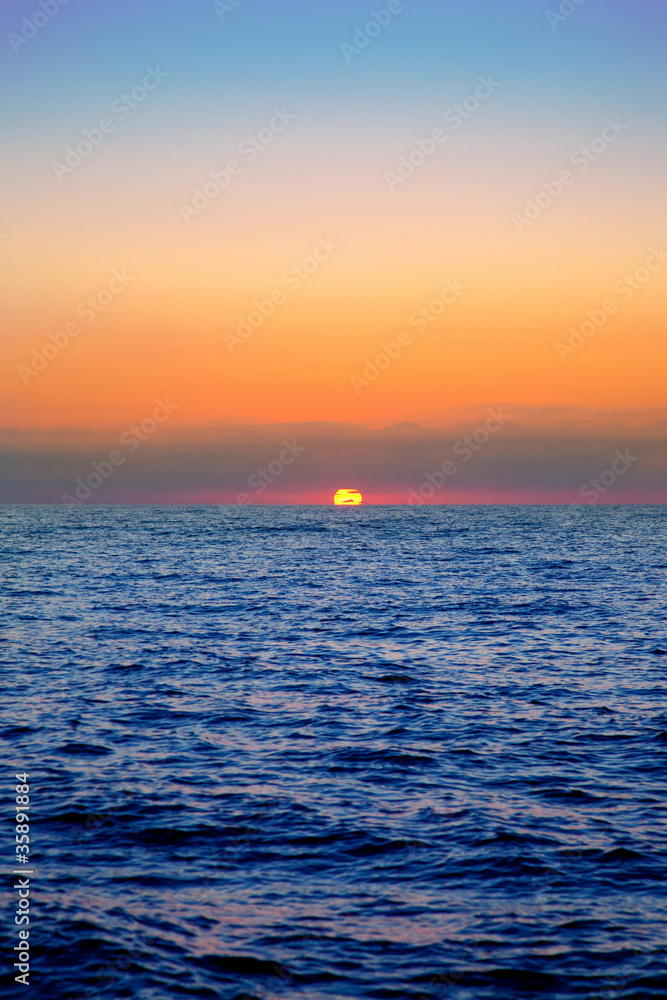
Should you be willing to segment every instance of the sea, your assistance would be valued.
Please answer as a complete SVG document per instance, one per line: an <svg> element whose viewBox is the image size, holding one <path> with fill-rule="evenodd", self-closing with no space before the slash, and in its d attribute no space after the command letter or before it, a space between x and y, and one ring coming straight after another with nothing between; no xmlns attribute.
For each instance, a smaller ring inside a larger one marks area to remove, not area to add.
<svg viewBox="0 0 667 1000"><path fill-rule="evenodd" d="M81 506L0 507L3 582L1 700L3 852L2 995L49 1000L214 1000L507 1000L513 998L644 1000L667 997L667 522L665 506ZM30 872L29 991L16 978L15 871ZM18 785L29 787L29 862L14 860L14 799Z"/></svg>

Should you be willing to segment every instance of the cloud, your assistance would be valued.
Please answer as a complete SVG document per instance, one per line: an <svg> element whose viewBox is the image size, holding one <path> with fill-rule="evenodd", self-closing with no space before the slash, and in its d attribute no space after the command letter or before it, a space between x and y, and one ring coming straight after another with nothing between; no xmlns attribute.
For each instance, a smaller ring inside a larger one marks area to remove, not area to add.
<svg viewBox="0 0 667 1000"><path fill-rule="evenodd" d="M167 422L141 441L123 430L92 431L78 428L0 430L0 503L58 503L91 475L96 484L88 503L233 503L244 492L250 503L328 502L337 487L354 487L376 502L407 502L408 493L449 460L456 470L430 502L582 502L581 486L608 468L617 449L631 448L638 460L604 497L605 502L664 502L667 484L667 411L586 411L559 407L529 408L506 403L451 411L435 425L404 424L376 428L348 423L310 423L244 426L179 427ZM490 413L505 415L491 434L484 431ZM114 453L123 459L111 467L108 457Z"/></svg>

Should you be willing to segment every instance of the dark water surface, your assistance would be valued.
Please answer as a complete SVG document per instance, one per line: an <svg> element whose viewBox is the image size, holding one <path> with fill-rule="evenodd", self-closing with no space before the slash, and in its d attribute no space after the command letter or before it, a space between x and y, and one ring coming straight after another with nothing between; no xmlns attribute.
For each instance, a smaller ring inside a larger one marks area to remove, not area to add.
<svg viewBox="0 0 667 1000"><path fill-rule="evenodd" d="M666 613L667 524L665 507L253 508L249 507L2 507L6 604L2 633L3 815L11 816L15 766L29 771L36 880L32 914L32 998L251 998L310 1000L545 997L632 1000L667 997L667 649ZM6 820L5 871L12 865L14 827ZM24 987L11 983L3 995L20 995Z"/></svg>

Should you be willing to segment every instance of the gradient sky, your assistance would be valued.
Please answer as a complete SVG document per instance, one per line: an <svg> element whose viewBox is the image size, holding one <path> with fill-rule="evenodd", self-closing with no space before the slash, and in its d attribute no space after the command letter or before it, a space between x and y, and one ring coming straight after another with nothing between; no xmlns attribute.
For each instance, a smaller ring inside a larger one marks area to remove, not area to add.
<svg viewBox="0 0 667 1000"><path fill-rule="evenodd" d="M312 442L308 461L297 460L250 502L326 502L339 486L355 487L377 502L399 502L445 458L452 441L483 426L489 407L505 405L515 417L510 478L500 458L502 430L474 456L478 482L438 490L430 502L515 500L581 502L581 485L607 468L618 448L642 445L641 456L598 502L665 501L666 356L664 326L667 271L665 90L667 9L662 3L587 0L561 21L548 23L559 3L409 0L359 53L341 49L387 4L242 1L233 10L209 1L71 0L35 31L23 21L42 9L36 0L4 0L0 21L4 184L0 225L3 331L0 453L6 468L5 502L59 502L68 482L132 426L149 419L159 398L175 405L131 460L95 492L89 502L160 501L235 502L259 463L279 454L283 437L302 431ZM382 474L374 467L374 433L406 423L422 441L438 430L440 452L417 452L424 468L409 463L401 446L382 454ZM182 206L232 159L240 165L228 186L186 222ZM386 178L438 127L447 138L402 183ZM114 127L71 173L55 167L104 118ZM251 163L241 143L276 122L275 110L293 117ZM140 85L149 67L167 75L136 107L119 112L118 100ZM493 81L492 92L465 120L442 116L476 92L480 78ZM244 341L236 328L273 294L279 302ZM404 332L409 335L384 371L365 367ZM371 448L363 463L350 441L350 426ZM429 307L447 284L462 290L444 306ZM527 225L516 221L541 191L541 206ZM294 271L320 246L313 273ZM200 446L205 459L190 466L185 457ZM556 178L566 169L571 179L557 196ZM311 456L322 435L337 444ZM82 304L90 295L98 300L94 319ZM424 308L429 318L421 330L414 315ZM593 336L571 334L588 321ZM247 445L261 435L261 456Z"/></svg>

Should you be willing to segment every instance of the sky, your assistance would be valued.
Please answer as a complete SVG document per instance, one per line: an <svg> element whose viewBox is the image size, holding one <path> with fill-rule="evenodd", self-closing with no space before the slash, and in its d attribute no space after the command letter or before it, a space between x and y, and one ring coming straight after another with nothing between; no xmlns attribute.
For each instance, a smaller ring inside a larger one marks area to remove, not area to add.
<svg viewBox="0 0 667 1000"><path fill-rule="evenodd" d="M667 478L664 308L667 271L664 7L658 0L502 3L489 0L272 3L267 0L96 0L6 0L0 13L3 191L0 212L1 315L0 503L329 503L337 488L356 488L372 503L664 503Z"/></svg>

